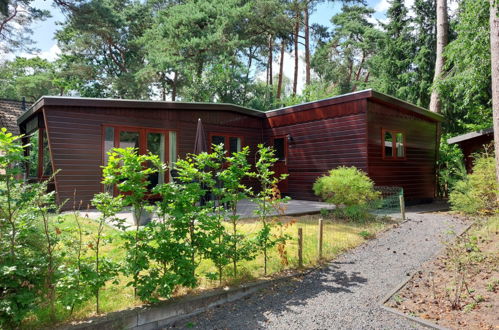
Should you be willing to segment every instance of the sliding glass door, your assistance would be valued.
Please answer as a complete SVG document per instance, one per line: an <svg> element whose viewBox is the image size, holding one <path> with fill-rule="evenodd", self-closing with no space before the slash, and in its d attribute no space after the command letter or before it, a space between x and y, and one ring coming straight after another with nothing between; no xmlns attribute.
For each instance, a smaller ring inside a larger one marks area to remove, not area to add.
<svg viewBox="0 0 499 330"><path fill-rule="evenodd" d="M107 125L103 127L103 165L106 165L108 157L107 152L114 147L123 148L135 148L140 154L151 153L157 155L163 163L166 163L170 170L177 157L177 140L175 131L137 127L124 127ZM151 189L158 184L167 182L169 178L168 172L158 172L150 175L148 179L150 182L149 188Z"/></svg>

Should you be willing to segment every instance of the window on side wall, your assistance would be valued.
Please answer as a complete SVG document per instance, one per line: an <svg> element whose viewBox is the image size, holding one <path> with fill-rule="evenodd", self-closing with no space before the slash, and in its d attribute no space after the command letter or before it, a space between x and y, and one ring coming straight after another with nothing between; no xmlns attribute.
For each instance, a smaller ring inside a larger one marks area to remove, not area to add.
<svg viewBox="0 0 499 330"><path fill-rule="evenodd" d="M215 133L211 134L210 135L210 146L222 144L229 155L230 155L235 152L240 152L242 149L242 137L233 135L230 135Z"/></svg>
<svg viewBox="0 0 499 330"><path fill-rule="evenodd" d="M389 130L383 129L382 132L382 137L383 141L382 148L383 159L406 159L405 140L405 136L403 132L393 130Z"/></svg>
<svg viewBox="0 0 499 330"><path fill-rule="evenodd" d="M48 139L45 128L40 128L28 134L27 133L27 138L29 146L27 149L28 162L27 169L27 174L29 178L35 178L39 179L51 177L52 173L52 167L49 148Z"/></svg>

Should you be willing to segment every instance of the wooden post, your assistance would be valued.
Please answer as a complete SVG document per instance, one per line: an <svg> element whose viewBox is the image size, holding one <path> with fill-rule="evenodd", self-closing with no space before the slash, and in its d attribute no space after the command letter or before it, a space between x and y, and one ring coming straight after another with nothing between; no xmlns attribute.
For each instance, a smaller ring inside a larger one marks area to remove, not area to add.
<svg viewBox="0 0 499 330"><path fill-rule="evenodd" d="M302 268L303 266L303 254L302 256L303 248L303 233L302 228L298 228L298 264L299 268Z"/></svg>
<svg viewBox="0 0 499 330"><path fill-rule="evenodd" d="M323 223L324 225L323 219L319 219L318 234L318 251L319 259L322 259L323 253Z"/></svg>
<svg viewBox="0 0 499 330"><path fill-rule="evenodd" d="M404 221L406 220L405 211L405 204L404 197L405 196L401 195L399 196L400 206L400 207L402 219L402 221Z"/></svg>

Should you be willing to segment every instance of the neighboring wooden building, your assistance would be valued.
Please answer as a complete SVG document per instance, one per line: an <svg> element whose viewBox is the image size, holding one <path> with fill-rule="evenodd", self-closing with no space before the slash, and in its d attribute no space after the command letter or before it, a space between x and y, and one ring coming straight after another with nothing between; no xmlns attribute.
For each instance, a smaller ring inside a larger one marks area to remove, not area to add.
<svg viewBox="0 0 499 330"><path fill-rule="evenodd" d="M19 127L17 123L17 118L24 112L26 107L25 102L21 101L6 99L0 99L0 127L4 127L10 132L15 135L19 135Z"/></svg>
<svg viewBox="0 0 499 330"><path fill-rule="evenodd" d="M228 151L238 150L246 145L254 152L258 143L266 143L275 147L279 160L275 167L277 172L290 174L287 180L280 185L282 192L296 199L317 199L312 193L312 185L317 177L338 166L356 166L367 172L377 185L399 186L404 188L407 199L414 201L431 200L435 190L435 163L437 155L438 128L441 116L394 98L369 90L367 90L300 105L264 112L227 104L213 104L54 97L43 97L18 119L22 132L38 138L38 166L29 171L31 177L45 178L55 170L60 170L54 181L59 201L71 199L74 193L86 205L95 193L103 190L100 166L105 163L106 151L113 147L136 147L142 152L150 150L158 154L166 163L193 151L198 117L202 119L209 143L225 143ZM163 181L169 178L160 177L155 180Z"/></svg>
<svg viewBox="0 0 499 330"><path fill-rule="evenodd" d="M493 144L494 137L494 133L492 128L472 132L454 137L447 140L448 144L457 144L463 152L465 165L467 172L471 174L474 160L474 154L485 150L486 146Z"/></svg>

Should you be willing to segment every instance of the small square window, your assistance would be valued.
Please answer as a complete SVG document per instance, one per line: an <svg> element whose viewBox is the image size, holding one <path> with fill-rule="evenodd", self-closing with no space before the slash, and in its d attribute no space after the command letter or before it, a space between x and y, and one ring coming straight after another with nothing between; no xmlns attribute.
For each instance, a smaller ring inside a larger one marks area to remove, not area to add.
<svg viewBox="0 0 499 330"><path fill-rule="evenodd" d="M405 138L404 133L395 131L387 130L383 130L383 135L382 133L383 139L383 158L388 159L403 159L406 157L405 144Z"/></svg>

